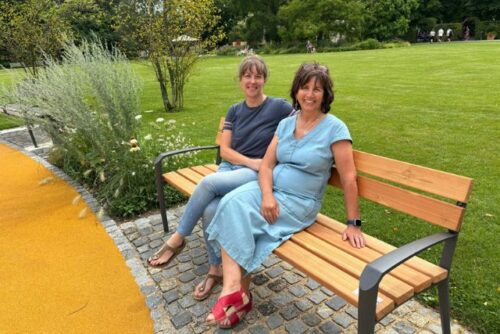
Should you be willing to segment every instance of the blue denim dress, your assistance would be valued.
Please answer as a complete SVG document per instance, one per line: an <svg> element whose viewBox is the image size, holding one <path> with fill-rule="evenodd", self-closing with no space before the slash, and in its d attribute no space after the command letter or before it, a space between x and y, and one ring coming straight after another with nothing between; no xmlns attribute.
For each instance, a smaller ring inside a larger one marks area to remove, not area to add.
<svg viewBox="0 0 500 334"><path fill-rule="evenodd" d="M333 115L327 115L315 128L300 139L296 139L294 133L298 116L289 117L281 121L276 131L276 135L279 139L276 154L278 163L273 170L273 193L279 204L279 216L275 223L269 225L260 212L262 196L257 180L250 182L228 193L221 201L212 222L207 230L209 246L215 253L220 252L221 247L247 272L252 272L283 242L287 240L295 233L311 225L320 209L333 161L331 146L335 141L352 139L345 124Z"/></svg>

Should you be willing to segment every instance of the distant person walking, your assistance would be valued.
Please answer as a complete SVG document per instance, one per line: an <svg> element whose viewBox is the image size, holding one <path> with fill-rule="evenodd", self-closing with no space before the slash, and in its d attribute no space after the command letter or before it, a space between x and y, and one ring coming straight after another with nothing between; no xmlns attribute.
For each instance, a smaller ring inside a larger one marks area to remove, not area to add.
<svg viewBox="0 0 500 334"><path fill-rule="evenodd" d="M446 32L447 40L449 42L451 42L451 39L453 35L453 30L450 28L448 28Z"/></svg>
<svg viewBox="0 0 500 334"><path fill-rule="evenodd" d="M438 41L441 42L443 41L444 32L443 28L440 28L438 31Z"/></svg>
<svg viewBox="0 0 500 334"><path fill-rule="evenodd" d="M465 26L464 33L464 40L469 40L470 38L470 28L467 26Z"/></svg>
<svg viewBox="0 0 500 334"><path fill-rule="evenodd" d="M429 34L430 39L429 37L429 39L431 43L433 43L436 35L436 33L434 29L432 29Z"/></svg>
<svg viewBox="0 0 500 334"><path fill-rule="evenodd" d="M313 45L310 41L311 40L307 40L306 45L307 53L313 53L313 52L315 49Z"/></svg>

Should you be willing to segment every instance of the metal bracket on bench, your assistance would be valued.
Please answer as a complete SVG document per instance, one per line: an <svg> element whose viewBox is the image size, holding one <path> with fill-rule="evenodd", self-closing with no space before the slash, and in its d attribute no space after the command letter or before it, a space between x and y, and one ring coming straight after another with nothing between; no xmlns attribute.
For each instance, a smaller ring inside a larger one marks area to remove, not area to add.
<svg viewBox="0 0 500 334"><path fill-rule="evenodd" d="M358 333L368 334L374 333L377 294L380 281L390 271L405 261L427 249L441 242L445 242L440 266L449 270L458 234L452 231L435 234L412 242L392 251L373 261L366 266L361 275L360 282L358 305Z"/></svg>
<svg viewBox="0 0 500 334"><path fill-rule="evenodd" d="M219 145L212 145L206 146L191 147L179 150L171 151L160 154L155 160L154 167L155 165L155 176L157 192L157 196L160 208L160 212L165 233L169 231L168 226L168 221L166 211L165 195L164 194L163 187L165 183L163 179L162 168L162 164L163 160L169 157L190 152L194 151L198 151L210 149L217 149L217 155L216 162L220 164L220 149Z"/></svg>

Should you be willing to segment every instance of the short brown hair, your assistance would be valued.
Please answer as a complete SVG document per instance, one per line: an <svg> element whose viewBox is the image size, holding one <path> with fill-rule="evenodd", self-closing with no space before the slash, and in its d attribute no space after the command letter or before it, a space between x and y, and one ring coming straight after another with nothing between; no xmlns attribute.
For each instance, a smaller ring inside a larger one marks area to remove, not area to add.
<svg viewBox="0 0 500 334"><path fill-rule="evenodd" d="M256 55L249 55L251 56L246 56L241 62L239 68L239 78L240 80L247 71L251 71L254 66L256 71L256 72L264 77L264 80L267 80L268 72L267 66L263 59L260 56Z"/></svg>
<svg viewBox="0 0 500 334"><path fill-rule="evenodd" d="M321 105L321 111L326 114L330 111L330 105L334 102L333 81L329 75L329 71L326 66L315 63L305 63L300 66L295 75L291 89L290 95L293 101L293 106L297 111L300 107L296 97L298 90L306 84L313 78L320 82L324 91L323 99Z"/></svg>

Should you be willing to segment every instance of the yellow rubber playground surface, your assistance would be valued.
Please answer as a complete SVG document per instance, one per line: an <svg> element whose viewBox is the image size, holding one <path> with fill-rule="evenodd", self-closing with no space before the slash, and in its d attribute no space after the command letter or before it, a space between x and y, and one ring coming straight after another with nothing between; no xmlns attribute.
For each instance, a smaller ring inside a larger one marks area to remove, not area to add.
<svg viewBox="0 0 500 334"><path fill-rule="evenodd" d="M89 207L83 212L85 202L73 203L78 194L71 186L53 174L42 165L23 154L5 145L0 144L0 333L153 333L153 325L143 297L120 253Z"/></svg>

